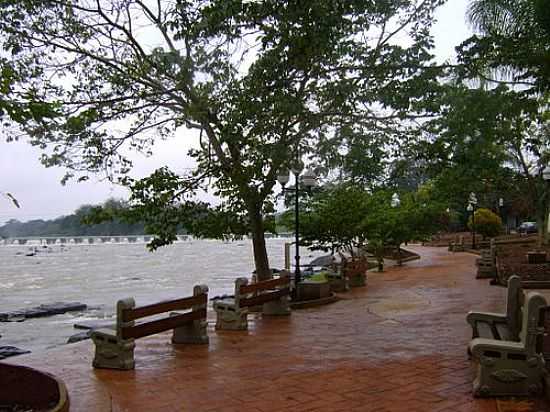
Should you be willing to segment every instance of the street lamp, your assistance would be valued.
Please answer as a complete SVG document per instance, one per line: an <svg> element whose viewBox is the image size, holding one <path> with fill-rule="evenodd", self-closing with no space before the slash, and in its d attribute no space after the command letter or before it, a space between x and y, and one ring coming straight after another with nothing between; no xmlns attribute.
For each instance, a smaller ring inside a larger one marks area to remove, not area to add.
<svg viewBox="0 0 550 412"><path fill-rule="evenodd" d="M281 171L277 178L278 182L281 184L283 193L286 192L292 192L295 196L295 243L296 247L295 252L295 272L294 277L295 293L301 280L299 244L299 203L300 183L307 190L317 185L317 176L311 168L307 170L300 176L304 166L298 157L291 170L295 177L295 187L292 189L286 189L285 185L289 182L290 174L288 170Z"/></svg>
<svg viewBox="0 0 550 412"><path fill-rule="evenodd" d="M476 193L471 192L469 196L468 202L469 202L467 209L467 211L472 213L472 247L475 251L476 247L476 242L475 221L475 210L477 203L477 198L475 194Z"/></svg>
<svg viewBox="0 0 550 412"><path fill-rule="evenodd" d="M396 207L400 206L400 199L398 194L396 193L395 192L392 196L391 201L391 207L395 208Z"/></svg>
<svg viewBox="0 0 550 412"><path fill-rule="evenodd" d="M390 202L392 208L396 208L400 206L400 199L398 194L397 193L393 193L391 200L391 204ZM397 244L398 266L400 266L402 265L400 248L400 244Z"/></svg>
<svg viewBox="0 0 550 412"><path fill-rule="evenodd" d="M498 211L504 226L505 226L505 231L507 234L508 228L507 230L508 226L507 223L504 218L503 214L504 200L503 198L499 198L498 203Z"/></svg>
<svg viewBox="0 0 550 412"><path fill-rule="evenodd" d="M547 165L543 171L542 174L543 179L546 183L546 207L548 211L548 197L550 190L549 186L550 184L550 165ZM547 233L544 237L545 244L546 242L547 244L548 232L550 232L550 214L547 219L547 225L548 225L546 229Z"/></svg>

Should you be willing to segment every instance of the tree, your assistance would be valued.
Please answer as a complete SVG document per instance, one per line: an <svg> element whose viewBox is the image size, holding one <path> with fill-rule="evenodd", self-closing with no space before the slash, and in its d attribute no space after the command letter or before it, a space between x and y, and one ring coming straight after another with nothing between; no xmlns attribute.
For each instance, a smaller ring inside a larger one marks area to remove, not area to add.
<svg viewBox="0 0 550 412"><path fill-rule="evenodd" d="M401 244L414 240L423 240L427 238L445 225L446 219L444 205L430 198L432 189L427 186L423 186L417 192L401 193L399 205L392 205L392 190L379 190L372 195L368 204L369 213L364 218L361 224L368 236L369 241L380 251L390 246L396 248L398 255L398 263L401 264L400 249Z"/></svg>
<svg viewBox="0 0 550 412"><path fill-rule="evenodd" d="M343 184L323 190L310 201L308 210L301 215L301 244L311 248L334 252L339 251L344 251L349 253L353 256L355 249L366 245L367 235L362 227L361 222L369 212L367 207L370 194L360 187Z"/></svg>
<svg viewBox="0 0 550 412"><path fill-rule="evenodd" d="M358 186L343 184L324 191L314 198L308 211L301 216L304 244L321 250L345 250L353 255L353 249L368 246L380 259L386 247L395 247L399 252L400 244L413 240L422 240L432 234L446 223L445 214L443 205L430 199L432 190L427 184L416 192L402 193L399 206L391 207L392 191L387 189L379 189L372 193Z"/></svg>
<svg viewBox="0 0 550 412"><path fill-rule="evenodd" d="M542 175L542 171L550 159L550 138L547 117L542 99L527 95L522 91L515 91L502 84L492 89L472 88L459 84L450 85L442 100L442 116L430 122L423 140L407 148L408 157L424 159L424 173L434 185L434 196L454 211L465 211L470 191L476 193L482 207L493 208L497 206L499 197L505 198L508 205L513 205L519 216L537 216L541 227L546 213L546 190Z"/></svg>
<svg viewBox="0 0 550 412"><path fill-rule="evenodd" d="M444 0L364 1L318 0L314 2L291 1L187 0L148 3L141 0L25 1L1 0L0 23L2 47L13 55L9 63L24 81L12 80L25 104L37 103L56 108L57 117L21 122L32 143L44 149L43 162L48 166L63 165L84 180L89 172L106 172L113 180L131 170L126 148L148 152L155 140L181 132L181 127L198 130L199 145L188 152L198 163L195 171L183 177L162 168L146 180L121 179L135 192L131 205L158 217L163 226L178 224L177 214L186 210L197 190L211 183L224 201L216 212L238 217L252 235L256 270L261 280L271 275L264 241L265 215L271 211L276 174L298 155L311 155L321 142L351 134L368 136L365 131L391 136L404 136L417 119L432 114L424 97L436 90L440 69L430 63L432 42L428 31L434 9ZM171 242L173 229L161 232L157 245ZM407 46L398 45L397 37L405 36Z"/></svg>

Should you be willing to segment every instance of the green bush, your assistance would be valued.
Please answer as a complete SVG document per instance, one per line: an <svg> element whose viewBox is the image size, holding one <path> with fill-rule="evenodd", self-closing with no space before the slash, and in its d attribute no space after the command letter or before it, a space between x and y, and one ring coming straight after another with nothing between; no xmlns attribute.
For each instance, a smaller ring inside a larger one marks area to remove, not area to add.
<svg viewBox="0 0 550 412"><path fill-rule="evenodd" d="M480 208L475 211L475 232L481 234L484 238L497 236L502 230L502 221L500 217L496 214L490 210L485 208ZM471 215L468 221L468 226L471 231L472 229L472 217Z"/></svg>
<svg viewBox="0 0 550 412"><path fill-rule="evenodd" d="M321 283L327 282L328 273L326 272L320 272L310 276L307 278L309 281Z"/></svg>

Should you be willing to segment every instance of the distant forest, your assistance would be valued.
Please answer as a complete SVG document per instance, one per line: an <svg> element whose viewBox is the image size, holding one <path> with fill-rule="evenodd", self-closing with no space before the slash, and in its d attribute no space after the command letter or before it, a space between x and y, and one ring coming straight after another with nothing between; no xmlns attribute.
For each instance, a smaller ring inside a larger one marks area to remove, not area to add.
<svg viewBox="0 0 550 412"><path fill-rule="evenodd" d="M88 215L95 206L89 205L80 206L72 215L64 216L51 220L43 220L41 219L29 221L24 223L14 219L9 221L4 225L0 227L0 238L15 237L46 236L106 236L129 235L140 235L145 233L143 223L128 224L117 219L96 224L87 224L83 223L83 218ZM116 200L109 200L104 205L108 204L118 206L123 203Z"/></svg>

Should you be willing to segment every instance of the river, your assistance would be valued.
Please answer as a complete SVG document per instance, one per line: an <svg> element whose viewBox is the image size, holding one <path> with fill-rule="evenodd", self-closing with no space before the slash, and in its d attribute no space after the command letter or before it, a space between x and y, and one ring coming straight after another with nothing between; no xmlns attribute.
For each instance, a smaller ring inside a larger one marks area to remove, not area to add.
<svg viewBox="0 0 550 412"><path fill-rule="evenodd" d="M254 267L251 240L228 242L209 240L187 240L149 252L143 243L126 243L50 245L46 247L23 246L19 245L0 246L0 312L4 312L37 306L45 303L78 301L86 304L92 309L79 313L70 313L44 318L28 319L23 322L0 322L0 346L12 345L35 352L65 344L68 338L79 331L73 328L74 323L96 319L112 319L116 301L121 298L134 297L138 306L163 300L191 295L193 284L207 284L210 290L209 297L233 293L235 277L249 277ZM277 238L266 240L271 267L280 268L284 267L284 244L288 239ZM306 263L317 254L305 249L300 252ZM35 250L35 256L26 256Z"/></svg>

